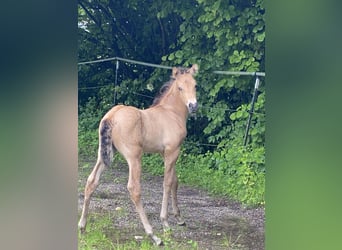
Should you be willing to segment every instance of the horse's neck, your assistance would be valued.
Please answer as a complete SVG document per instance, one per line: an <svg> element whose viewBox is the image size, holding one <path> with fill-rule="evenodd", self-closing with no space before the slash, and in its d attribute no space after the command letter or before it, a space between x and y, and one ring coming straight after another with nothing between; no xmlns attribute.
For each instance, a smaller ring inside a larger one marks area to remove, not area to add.
<svg viewBox="0 0 342 250"><path fill-rule="evenodd" d="M170 92L166 94L160 104L162 106L163 106L169 110L173 111L173 112L183 120L186 121L188 115L188 111L187 108L182 101L178 91L176 90L170 90Z"/></svg>

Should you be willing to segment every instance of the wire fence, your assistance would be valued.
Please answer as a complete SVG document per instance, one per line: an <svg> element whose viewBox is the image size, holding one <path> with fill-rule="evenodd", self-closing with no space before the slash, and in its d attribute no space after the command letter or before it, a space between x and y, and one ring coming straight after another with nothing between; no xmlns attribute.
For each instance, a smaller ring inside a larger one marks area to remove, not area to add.
<svg viewBox="0 0 342 250"><path fill-rule="evenodd" d="M167 69L172 69L171 66L162 65L150 63L129 59L118 57L112 57L110 58L106 58L94 60L79 62L78 64L79 66L84 65L104 62L111 61L116 61L115 74L115 82L113 87L112 83L105 85L89 87L81 87L77 90L98 89L112 85L114 90L114 103L115 105L116 94L117 88L116 90L118 75L119 61L125 62L131 64L136 64L145 66L149 67ZM253 95L249 111L245 110L241 110L243 112L247 112L249 115L248 120L246 125L246 129L244 139L244 145L248 144L247 143L247 139L251 121L252 115L261 115L265 116L265 113L255 112L254 109L254 105L258 90L260 81L258 77L264 77L266 76L265 72L256 72L234 71L212 71L213 74L227 75L244 76L252 76L256 77ZM200 109L205 110L209 112L213 110L218 110L233 113L240 110L226 108L221 108L209 106L200 106ZM199 146L217 147L219 144L199 143L189 142ZM132 91L130 93L134 95L141 96L147 98L154 99L154 96L151 96Z"/></svg>
<svg viewBox="0 0 342 250"><path fill-rule="evenodd" d="M94 60L79 62L78 65L84 65L88 64L99 63L109 61L121 61L129 63L134 64L142 65L150 67L168 69L173 69L171 68L173 67L164 65L149 63L140 61L129 59L118 57L110 57L112 58L107 58ZM235 71L213 71L214 75L215 74L232 75L243 76L249 75L250 76L265 76L265 72L255 72Z"/></svg>

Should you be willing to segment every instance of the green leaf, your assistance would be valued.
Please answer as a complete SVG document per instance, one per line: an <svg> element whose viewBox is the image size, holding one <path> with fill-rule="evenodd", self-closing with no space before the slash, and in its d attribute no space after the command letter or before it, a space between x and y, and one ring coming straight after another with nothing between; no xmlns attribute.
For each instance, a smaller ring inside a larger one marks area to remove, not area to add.
<svg viewBox="0 0 342 250"><path fill-rule="evenodd" d="M172 53L168 56L168 60L171 61L175 58L174 53Z"/></svg>
<svg viewBox="0 0 342 250"><path fill-rule="evenodd" d="M262 33L261 33L256 36L257 40L257 41L262 42L264 41L265 37L265 32L264 32Z"/></svg>
<svg viewBox="0 0 342 250"><path fill-rule="evenodd" d="M178 58L182 58L183 56L183 52L182 51L178 51L175 53L175 57Z"/></svg>
<svg viewBox="0 0 342 250"><path fill-rule="evenodd" d="M243 114L244 113L240 110L239 109L236 113L236 117L239 118L241 118Z"/></svg>

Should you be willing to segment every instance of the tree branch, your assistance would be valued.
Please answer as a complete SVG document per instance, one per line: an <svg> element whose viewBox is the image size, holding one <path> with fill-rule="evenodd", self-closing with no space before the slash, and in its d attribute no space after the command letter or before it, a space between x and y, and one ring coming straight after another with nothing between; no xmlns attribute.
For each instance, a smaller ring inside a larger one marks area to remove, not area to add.
<svg viewBox="0 0 342 250"><path fill-rule="evenodd" d="M161 32L162 38L161 36L162 42L162 52L164 56L166 53L165 48L166 44L165 39L165 33L163 25L160 19L160 18L157 17Z"/></svg>
<svg viewBox="0 0 342 250"><path fill-rule="evenodd" d="M101 28L101 25L99 21L97 20L96 19L85 6L80 0L79 3L79 4L86 13L91 20L93 20L96 25Z"/></svg>

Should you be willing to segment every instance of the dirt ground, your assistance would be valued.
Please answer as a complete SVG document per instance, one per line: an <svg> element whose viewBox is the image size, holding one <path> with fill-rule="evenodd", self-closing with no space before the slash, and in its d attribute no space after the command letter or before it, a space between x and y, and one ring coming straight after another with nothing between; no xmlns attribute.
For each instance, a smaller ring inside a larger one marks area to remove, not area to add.
<svg viewBox="0 0 342 250"><path fill-rule="evenodd" d="M183 219L186 221L186 226L178 226L172 215L169 218L169 222L172 229L172 240L181 242L185 240L198 242L198 249L218 250L223 249L237 249L260 250L264 249L264 208L245 208L238 203L225 198L215 197L202 190L180 183L178 191L178 197L179 205ZM126 187L127 183L128 167L122 164L121 165L105 170L101 179L101 183L93 195L90 206L90 213L115 213L118 207L123 211L122 216L117 216L113 223L113 227L120 229L121 232L125 232L125 237L133 239L136 236L144 236L144 231L142 225L131 201ZM162 177L154 176L143 172L142 179L142 197L144 204L145 210L154 229L155 234L159 235L163 233L159 215L161 207L162 193L162 185L163 181ZM79 193L78 208L80 213L83 202L83 192L85 181L93 166L93 162L88 161L89 167L79 173ZM169 206L169 212L171 212L171 203ZM81 165L87 163L83 161Z"/></svg>

